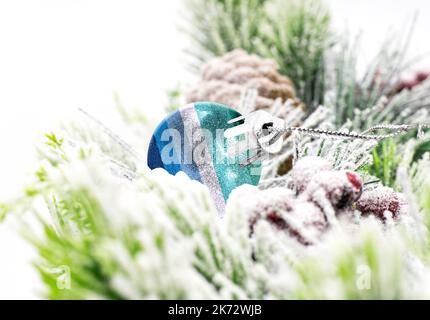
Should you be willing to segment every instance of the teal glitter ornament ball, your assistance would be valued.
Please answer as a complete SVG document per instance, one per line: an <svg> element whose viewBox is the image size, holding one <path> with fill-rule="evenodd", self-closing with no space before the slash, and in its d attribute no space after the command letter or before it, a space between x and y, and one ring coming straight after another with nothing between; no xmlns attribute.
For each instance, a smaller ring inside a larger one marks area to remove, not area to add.
<svg viewBox="0 0 430 320"><path fill-rule="evenodd" d="M228 121L241 116L238 112L221 104L206 102L199 102L189 104L167 116L159 125L152 136L148 151L148 168L163 168L173 175L181 171L188 175L191 179L196 180L207 186L216 207L221 216L225 213L225 204L231 192L237 187L244 184L257 185L260 179L261 164L257 162L246 166L241 166L240 162L250 156L250 151L246 151L236 157L232 158L227 155L227 149L230 144L237 142L241 138L224 139L224 131L239 124L228 124Z"/></svg>

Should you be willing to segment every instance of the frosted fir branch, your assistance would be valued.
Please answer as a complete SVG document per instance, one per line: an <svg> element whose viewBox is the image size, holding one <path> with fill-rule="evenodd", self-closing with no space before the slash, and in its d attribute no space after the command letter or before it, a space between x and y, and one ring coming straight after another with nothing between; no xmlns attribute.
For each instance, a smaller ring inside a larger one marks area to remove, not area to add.
<svg viewBox="0 0 430 320"><path fill-rule="evenodd" d="M183 250L191 250L191 239L177 243L179 239L184 239L169 219L165 215L164 202L154 201L154 195L150 193L133 192L132 184L122 179L115 178L105 174L104 170L98 165L89 163L89 167L83 162L72 163L65 169L63 177L59 177L54 190L69 215L67 219L63 217L58 241L65 241L70 237L75 240L68 244L69 254L81 249L72 243L83 241L88 237L96 237L97 250L88 256L89 259L99 259L98 252L108 259L114 258L113 264L117 266L115 274L111 280L114 287L118 286L119 292L115 290L115 295L125 298L150 297L154 295L160 298L179 298L192 297L192 292L184 293L185 281L189 284L196 275L195 290L201 295L205 291L210 292L210 285L203 286L200 292L198 282L205 283L200 275L194 271L186 280L178 277L178 271L167 271L172 267L181 269L181 265L169 259L180 260L187 266L180 274L187 274L192 271L193 260L179 259L178 256L191 257ZM80 207L84 210L91 222L90 226L91 234L87 233L86 223L73 224L72 232L67 231L73 220L69 214L80 214L75 208ZM137 254L132 252L142 246L146 249L142 257L139 249ZM130 239L138 246L134 249L126 245ZM142 228L150 230L153 236L138 230ZM57 261L50 261L54 256L44 256L52 265ZM54 286L52 294L56 295L62 292L56 292ZM104 241L110 241L111 245L103 245ZM53 245L57 240L54 238L50 240ZM63 215L56 209L56 215ZM146 273L148 277L138 277ZM149 275L158 271L159 277L155 274ZM111 201L114 196L118 201ZM136 282L136 276L141 279ZM169 286L165 290L162 286ZM77 266L72 264L71 269ZM130 288L124 285L125 281ZM61 185L68 187L62 189ZM171 238L164 239L166 235ZM73 263L79 264L80 260ZM78 268L75 272L81 272ZM79 290L74 293L79 294Z"/></svg>
<svg viewBox="0 0 430 320"><path fill-rule="evenodd" d="M298 158L311 155L324 157L330 161L335 169L342 170L340 169L358 170L363 166L372 162L371 155L371 151L378 142L371 140L367 141L357 140L345 140L338 138L320 136L308 142L302 142L298 144ZM303 141L304 140L302 136L300 136L299 141ZM349 133L348 129L344 129L343 132Z"/></svg>
<svg viewBox="0 0 430 320"><path fill-rule="evenodd" d="M416 196L413 191L412 186L409 180L408 172L408 168L403 166L399 166L397 175L398 183L402 187L402 191L406 198L408 205L408 217L411 221L410 233L415 237L417 242L421 245L426 245L426 235L427 231L423 222L423 218L422 213L418 205Z"/></svg>
<svg viewBox="0 0 430 320"><path fill-rule="evenodd" d="M90 114L86 111L82 109L78 109L87 119L91 121L93 125L96 125L99 130L110 140L112 144L116 144L124 153L127 153L130 158L134 158L137 162L142 162L144 158L141 154L130 145L126 142L114 132L98 119Z"/></svg>
<svg viewBox="0 0 430 320"><path fill-rule="evenodd" d="M376 124L377 122L381 123L402 124L411 124L428 123L429 119L429 115L430 97L428 93L430 82L426 81L421 85L410 91L405 91L395 96L388 102L384 108L370 115L376 117L371 121Z"/></svg>
<svg viewBox="0 0 430 320"><path fill-rule="evenodd" d="M289 76L294 82L297 96L303 101L309 112L314 111L323 101L325 89L325 74L326 68L325 55L332 44L332 35L329 29L330 15L324 4L319 1L308 0L304 1L296 1L275 1L273 5L268 7L267 30L257 42L256 46L258 54L274 59L279 64L281 73ZM303 51L307 53L306 57L302 56Z"/></svg>
<svg viewBox="0 0 430 320"><path fill-rule="evenodd" d="M332 49L326 60L327 64L327 68L331 72L327 72L326 87L324 103L330 106L335 110L336 120L336 126L341 126L347 119L354 120L358 111L362 111L372 107L378 103L384 96L391 97L396 95L396 88L401 76L410 66L405 58L414 27L414 22L411 22L405 35L398 36L387 38L381 46L381 49L368 66L363 76L360 76L357 71L357 63L359 56L360 37L355 38L352 42L348 39L341 39L337 45ZM368 121L373 121L373 118L364 118L356 124L355 129L362 130L371 125Z"/></svg>
<svg viewBox="0 0 430 320"><path fill-rule="evenodd" d="M400 298L428 295L428 291L423 288L417 288L414 284L417 278L423 280L428 278L428 270L426 266L413 282L410 282L410 276L409 261L406 257L411 255L399 232L395 230L385 234L378 223L369 219L362 222L360 228L354 231L342 228L328 235L326 241L316 250L312 251L308 257L302 260L302 264L298 268L304 279L314 278L314 282L308 284L304 283L295 291L300 297L327 298L372 299L379 299L383 297L387 299ZM332 265L347 265L353 267L344 269L335 269ZM366 272L370 272L371 282L366 284ZM396 261L394 268L385 261ZM413 286L416 290L406 291ZM326 274L320 278L317 274ZM353 274L362 276L354 277ZM347 233L352 232L352 236ZM391 281L396 281L394 285Z"/></svg>
<svg viewBox="0 0 430 320"><path fill-rule="evenodd" d="M406 146L405 151L405 156L399 167L398 184L403 187L411 203L410 209L412 212L413 221L412 221L411 233L416 234L422 237L425 235L427 244L430 239L430 180L428 176L428 173L430 169L430 153L428 152L423 155L418 161L414 162L414 154L416 151L416 141L411 140ZM430 134L425 135L428 138ZM417 230L417 234L416 232L412 230Z"/></svg>
<svg viewBox="0 0 430 320"><path fill-rule="evenodd" d="M265 5L270 0L211 0L207 1L195 0L186 0L186 7L189 11L184 14L188 17L187 25L182 28L188 34L193 42L194 48L188 52L192 60L192 65L197 69L200 64L207 61L210 57L222 55L237 48L241 48L249 52L254 52L254 43L256 38L260 36L261 26L264 22L266 18Z"/></svg>
<svg viewBox="0 0 430 320"><path fill-rule="evenodd" d="M148 140L138 137L140 134L149 135L149 129L141 126L138 126L146 132L133 130L133 126L121 132L127 139L132 141L134 145L140 147L139 151L133 146L94 116L89 115L84 111L80 115L77 111L76 118L62 124L56 131L57 132L46 136L46 140L37 145L38 154L40 159L46 159L52 164L58 165L67 162L69 154L84 159L92 155L96 155L100 158L102 162L109 164L110 169L106 169L131 180L140 166L144 165L144 159L142 154L146 151ZM56 139L62 143L55 143Z"/></svg>

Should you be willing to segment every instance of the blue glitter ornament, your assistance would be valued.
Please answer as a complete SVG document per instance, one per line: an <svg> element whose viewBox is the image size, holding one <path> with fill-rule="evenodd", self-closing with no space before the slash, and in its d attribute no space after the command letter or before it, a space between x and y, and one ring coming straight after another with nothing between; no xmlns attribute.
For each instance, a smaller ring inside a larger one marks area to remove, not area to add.
<svg viewBox="0 0 430 320"><path fill-rule="evenodd" d="M174 176L179 170L188 175L191 179L199 181L208 187L217 209L222 216L225 212L225 203L233 189L244 184L257 185L260 179L261 166L258 162L248 166L241 166L240 162L249 157L251 151L247 150L233 158L227 154L228 147L240 140L240 136L229 139L224 138L224 131L237 125L227 122L242 115L236 111L220 104L204 102L190 104L167 116L159 125L153 135L149 146L147 163L150 169L163 168Z"/></svg>

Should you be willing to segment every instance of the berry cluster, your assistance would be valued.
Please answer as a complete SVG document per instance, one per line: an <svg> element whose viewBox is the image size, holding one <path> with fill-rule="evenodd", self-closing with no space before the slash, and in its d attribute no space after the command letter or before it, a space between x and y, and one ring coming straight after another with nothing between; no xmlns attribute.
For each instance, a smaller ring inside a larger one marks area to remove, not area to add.
<svg viewBox="0 0 430 320"><path fill-rule="evenodd" d="M317 157L306 157L297 162L291 173L294 185L300 197L312 202L316 204L323 209L322 201L328 200L332 207L337 210L344 209L358 200L362 192L362 183L359 175L351 171L342 170L338 171L333 170L329 162L323 158Z"/></svg>
<svg viewBox="0 0 430 320"><path fill-rule="evenodd" d="M380 219L384 221L389 217L393 219L398 219L401 213L406 206L406 202L402 194L394 191L393 189L386 187L379 187L369 191L365 192L356 203L356 207L364 216L373 215Z"/></svg>
<svg viewBox="0 0 430 320"><path fill-rule="evenodd" d="M329 162L323 158L317 157L305 157L298 161L291 172L291 176L295 191L281 187L251 192L253 196L246 201L247 211L250 215L250 235L252 235L258 222L264 220L273 226L275 230L285 232L299 242L306 245L314 243L330 226L329 212L335 215L358 213L362 216L372 215L384 222L389 217L397 219L406 205L402 195L387 187L376 187L375 189L363 191L363 184L359 175L355 172L344 170L334 170Z"/></svg>

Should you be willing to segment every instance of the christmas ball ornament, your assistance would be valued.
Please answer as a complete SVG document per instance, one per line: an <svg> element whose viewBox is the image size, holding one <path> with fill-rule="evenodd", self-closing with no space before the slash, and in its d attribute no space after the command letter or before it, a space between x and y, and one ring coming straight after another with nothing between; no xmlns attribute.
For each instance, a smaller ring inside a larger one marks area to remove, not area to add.
<svg viewBox="0 0 430 320"><path fill-rule="evenodd" d="M403 195L395 191L391 188L387 187L378 187L374 189L364 192L356 204L357 209L361 212L363 216L373 215L383 221L387 220L385 214L390 214L393 219L398 218L402 210L406 204L406 202Z"/></svg>
<svg viewBox="0 0 430 320"><path fill-rule="evenodd" d="M156 129L151 139L148 151L148 168L163 168L174 176L179 170L188 175L191 179L199 181L208 187L212 198L219 213L223 215L225 211L225 203L233 189L244 184L258 185L260 177L261 166L258 162L248 166L241 166L239 162L250 156L251 151L247 150L233 158L227 154L227 150L230 145L238 142L242 138L236 137L227 140L224 136L224 131L236 125L227 122L242 115L238 112L223 105L209 102L200 102L189 104L167 116Z"/></svg>

